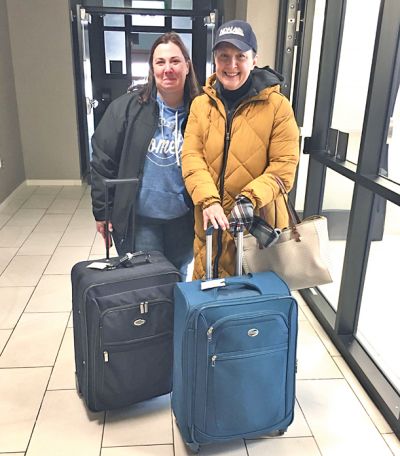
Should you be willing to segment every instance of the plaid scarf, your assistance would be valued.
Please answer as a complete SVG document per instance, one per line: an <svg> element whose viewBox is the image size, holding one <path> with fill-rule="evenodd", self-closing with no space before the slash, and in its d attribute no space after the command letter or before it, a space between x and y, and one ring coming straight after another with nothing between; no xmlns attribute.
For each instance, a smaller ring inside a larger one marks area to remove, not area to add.
<svg viewBox="0 0 400 456"><path fill-rule="evenodd" d="M229 219L230 227L231 231L235 233L238 226L245 227L249 231L250 228L253 221L254 211L253 206L251 202L248 198L242 196L238 196L235 204L231 211Z"/></svg>

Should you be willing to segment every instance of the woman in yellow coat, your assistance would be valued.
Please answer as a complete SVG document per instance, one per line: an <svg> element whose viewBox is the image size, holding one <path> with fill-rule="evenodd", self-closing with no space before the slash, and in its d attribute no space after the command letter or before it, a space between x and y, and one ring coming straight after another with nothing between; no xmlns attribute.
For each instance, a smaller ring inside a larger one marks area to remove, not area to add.
<svg viewBox="0 0 400 456"><path fill-rule="evenodd" d="M194 98L185 132L182 157L182 168L185 184L195 206L194 279L205 278L205 230L210 223L219 229L214 239L213 260L213 277L233 276L235 269L234 261L236 249L232 232L241 223L252 233L253 217L263 206L266 210L267 221L270 225L280 228L286 227L288 222L286 209L274 176L278 176L289 191L293 184L299 153L299 132L290 103L280 92L279 87L284 78L269 68L257 68L257 40L251 27L247 22L236 20L223 24L218 30L214 50L216 72L208 79L203 95Z"/></svg>

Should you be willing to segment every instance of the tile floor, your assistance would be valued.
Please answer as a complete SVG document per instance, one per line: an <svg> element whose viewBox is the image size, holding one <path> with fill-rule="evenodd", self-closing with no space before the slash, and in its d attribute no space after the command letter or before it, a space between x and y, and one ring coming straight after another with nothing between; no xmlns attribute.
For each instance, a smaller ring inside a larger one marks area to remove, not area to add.
<svg viewBox="0 0 400 456"><path fill-rule="evenodd" d="M75 262L89 258L100 258L103 254L102 241L96 236L90 208L89 188L84 187L32 187L21 186L0 208L0 454L38 456L181 456L188 455L172 416L169 395L121 410L108 413L89 413L75 391L71 308L70 268ZM400 455L400 443L376 408L370 400L299 295L295 295L299 298L300 310L298 356L297 395L295 420L283 437L232 442L204 447L200 455L259 456L345 456L349 455L378 456Z"/></svg>

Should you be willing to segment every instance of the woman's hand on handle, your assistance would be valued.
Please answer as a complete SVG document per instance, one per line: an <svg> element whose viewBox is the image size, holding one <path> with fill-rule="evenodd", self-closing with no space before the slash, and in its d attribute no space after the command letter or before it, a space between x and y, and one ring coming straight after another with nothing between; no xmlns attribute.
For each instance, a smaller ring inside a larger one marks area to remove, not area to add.
<svg viewBox="0 0 400 456"><path fill-rule="evenodd" d="M106 242L106 230L105 221L96 221L96 229L102 236L105 242ZM111 247L113 245L112 240L111 234L109 234L113 231L113 227L111 222L108 223L109 239L109 247Z"/></svg>
<svg viewBox="0 0 400 456"><path fill-rule="evenodd" d="M215 229L221 228L223 230L229 229L229 222L226 216L222 207L219 203L216 203L203 210L203 227L205 231L208 227L209 221Z"/></svg>

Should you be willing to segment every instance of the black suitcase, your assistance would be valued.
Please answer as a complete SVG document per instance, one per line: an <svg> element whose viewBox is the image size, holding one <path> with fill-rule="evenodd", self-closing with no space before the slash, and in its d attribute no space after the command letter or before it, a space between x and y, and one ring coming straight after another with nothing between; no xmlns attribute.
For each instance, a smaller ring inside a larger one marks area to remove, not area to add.
<svg viewBox="0 0 400 456"><path fill-rule="evenodd" d="M101 270L88 268L94 261L83 261L76 264L71 270L75 361L76 370L77 390L83 397L88 408L93 411L107 410L125 406L171 392L172 385L173 286L180 280L180 272L160 253L155 251L146 253L136 252L121 265L120 258L100 260L96 261L111 265Z"/></svg>

